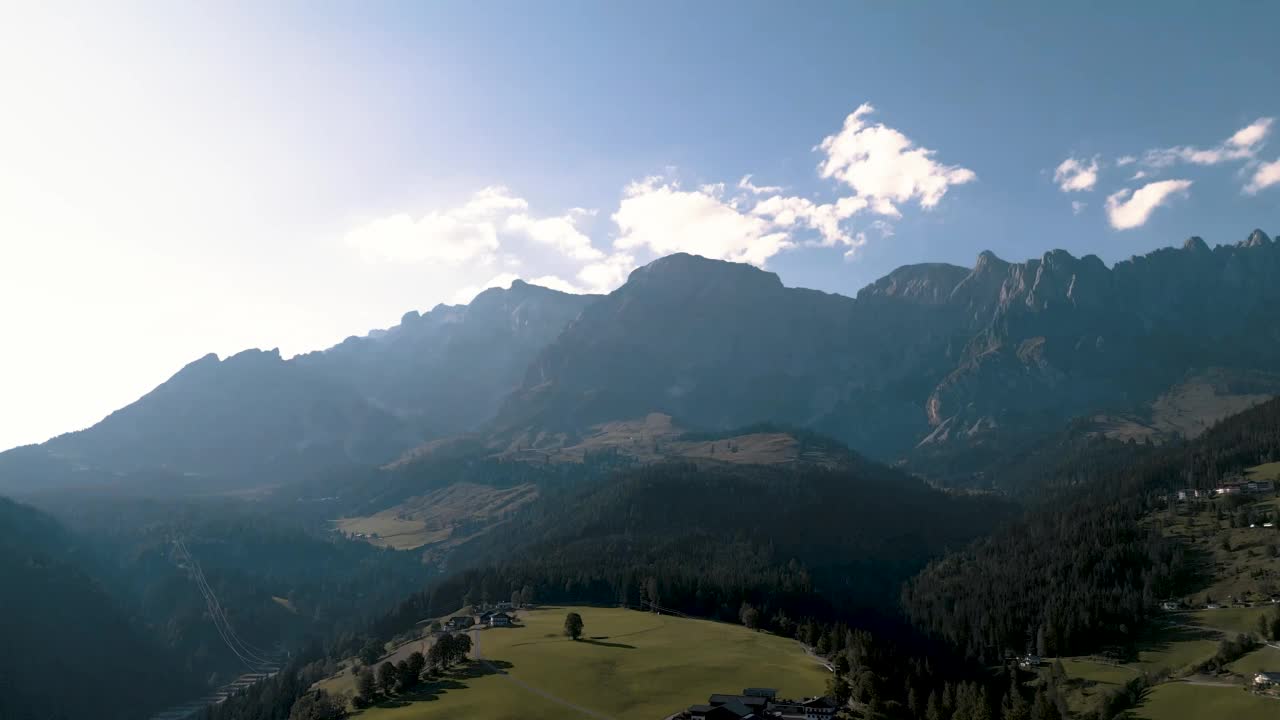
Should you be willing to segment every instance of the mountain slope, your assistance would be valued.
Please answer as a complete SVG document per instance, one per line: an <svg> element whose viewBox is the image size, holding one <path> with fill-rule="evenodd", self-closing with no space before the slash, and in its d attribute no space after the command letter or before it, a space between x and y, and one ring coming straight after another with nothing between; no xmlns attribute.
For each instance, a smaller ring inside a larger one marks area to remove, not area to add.
<svg viewBox="0 0 1280 720"><path fill-rule="evenodd" d="M895 450L910 446L902 440L925 429L919 403L913 405L903 387L929 388L929 380L947 371L942 356L948 337L938 307L899 299L858 301L842 296L783 286L776 275L746 266L677 253L636 270L624 286L587 308L531 365L521 388L507 400L494 423L498 432L520 434L530 427L555 432L580 430L605 421L641 417L653 411L670 415L689 428L726 429L764 421L775 421L829 431L863 448L890 442ZM885 303L895 306L895 317L880 311ZM853 422L851 414L872 411Z"/></svg>
<svg viewBox="0 0 1280 720"><path fill-rule="evenodd" d="M427 314L408 313L398 326L347 341L330 349L284 361L278 351L249 350L222 360L211 354L192 363L150 393L88 429L60 436L40 446L21 448L0 454L0 489L23 490L53 486L138 481L137 474L161 472L168 475L152 485L198 491L276 483L337 465L370 465L389 461L405 449L432 437L466 430L493 413L501 397L517 384L529 360L593 299L515 282L510 289L488 289L467 306L439 306Z"/></svg>
<svg viewBox="0 0 1280 720"><path fill-rule="evenodd" d="M861 290L856 299L783 286L775 275L754 268L678 254L636 270L621 288L587 308L531 365L520 389L506 400L493 426L501 437L555 443L598 423L662 412L690 426L719 430L769 419L814 428L881 458L896 458L918 446L976 446L1013 433L1043 433L1080 414L1141 411L1193 371L1280 372L1280 284L1280 246L1257 230L1245 242L1211 249L1199 238L1107 267L1095 255L1077 259L1060 249L1023 263L1009 263L984 252L970 271L947 265L906 266ZM1203 426L1207 419L1183 416L1173 428Z"/></svg>
<svg viewBox="0 0 1280 720"><path fill-rule="evenodd" d="M1095 651L1108 645L1133 647L1139 626L1154 615L1161 600L1196 589L1197 549L1164 531L1164 524L1141 521L1154 509L1167 507L1173 490L1191 487L1207 492L1228 477L1256 465L1280 459L1280 398L1231 417L1191 442L1163 446L1131 445L1096 437L1090 446L1067 446L1043 454L1040 463L1046 484L1041 503L1020 521L932 564L911 582L904 593L904 604L913 621L974 657L996 660L1006 651L1023 652L1029 647L1051 654L1075 654ZM1224 500L1218 509L1229 510L1233 503Z"/></svg>
<svg viewBox="0 0 1280 720"><path fill-rule="evenodd" d="M106 720L133 720L199 688L174 670L178 665L140 632L82 566L76 540L47 515L0 497L0 637L4 638L4 652L0 654L0 716L8 720L99 718Z"/></svg>

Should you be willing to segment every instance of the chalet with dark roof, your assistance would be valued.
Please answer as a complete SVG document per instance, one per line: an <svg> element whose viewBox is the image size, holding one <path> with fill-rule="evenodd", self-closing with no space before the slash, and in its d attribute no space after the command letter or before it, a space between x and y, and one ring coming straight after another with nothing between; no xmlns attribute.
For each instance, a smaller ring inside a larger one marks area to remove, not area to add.
<svg viewBox="0 0 1280 720"><path fill-rule="evenodd" d="M769 688L747 688L740 695L724 694L712 694L707 703L690 706L686 711L676 716L685 720L833 720L838 707L831 699L821 696L796 700L778 699L776 690Z"/></svg>

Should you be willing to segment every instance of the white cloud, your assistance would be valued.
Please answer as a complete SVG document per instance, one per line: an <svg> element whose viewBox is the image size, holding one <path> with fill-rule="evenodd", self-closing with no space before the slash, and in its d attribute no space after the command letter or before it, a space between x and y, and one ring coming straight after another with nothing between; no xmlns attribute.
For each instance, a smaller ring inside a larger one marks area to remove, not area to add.
<svg viewBox="0 0 1280 720"><path fill-rule="evenodd" d="M773 194L782 192L784 188L780 186L772 186L768 185L760 186L754 185L751 181L753 175L747 174L740 179L737 186L740 189L753 194Z"/></svg>
<svg viewBox="0 0 1280 720"><path fill-rule="evenodd" d="M1066 159L1055 169L1054 180L1062 192L1083 191L1091 191L1097 182L1099 166L1098 157L1093 157L1086 166L1084 161L1073 158Z"/></svg>
<svg viewBox="0 0 1280 720"><path fill-rule="evenodd" d="M1134 181L1146 178L1149 174L1143 170L1139 170L1134 173L1130 179L1130 181Z"/></svg>
<svg viewBox="0 0 1280 720"><path fill-rule="evenodd" d="M1087 207L1087 203L1080 201L1072 201L1071 204L1072 211L1074 215L1078 215Z"/></svg>
<svg viewBox="0 0 1280 720"><path fill-rule="evenodd" d="M518 280L519 276L513 273L501 273L491 278L486 282L481 284L465 286L457 290L452 297L453 304L469 304L480 293L489 288L509 288L513 281Z"/></svg>
<svg viewBox="0 0 1280 720"><path fill-rule="evenodd" d="M585 292L572 283L554 275L544 275L527 281L531 284L566 293L579 294Z"/></svg>
<svg viewBox="0 0 1280 720"><path fill-rule="evenodd" d="M1136 162L1137 158L1132 155L1126 155L1122 156L1116 160L1116 166L1122 167L1130 165Z"/></svg>
<svg viewBox="0 0 1280 720"><path fill-rule="evenodd" d="M588 264L578 271L577 276L585 292L598 293L607 293L623 284L627 279L629 274L637 265L636 258L631 254L624 252L617 252L598 262Z"/></svg>
<svg viewBox="0 0 1280 720"><path fill-rule="evenodd" d="M806 198L776 195L756 204L750 213L756 216L769 218L774 226L781 228L790 228L798 224L805 226L819 233L822 240L806 244L823 247L846 246L853 250L865 243L865 236L861 234L852 234L842 228L842 222L867 207L867 201L863 198L855 196L840 198L833 203L817 204Z"/></svg>
<svg viewBox="0 0 1280 720"><path fill-rule="evenodd" d="M1250 181L1245 188L1245 192L1252 195L1263 189L1280 183L1280 159L1271 162L1258 165Z"/></svg>
<svg viewBox="0 0 1280 720"><path fill-rule="evenodd" d="M1109 196L1106 200L1106 209L1109 221L1112 227L1119 230L1129 229L1143 225L1155 209L1173 197L1186 194L1192 183L1190 180L1178 179L1160 181L1147 184L1135 191L1125 188Z"/></svg>
<svg viewBox="0 0 1280 720"><path fill-rule="evenodd" d="M452 304L469 304L482 292L488 289L495 288L509 289L516 280L521 279L519 275L507 272L495 275L486 282L462 287L455 292L451 299ZM525 281L531 284L566 293L580 294L585 291L572 283L554 275L545 275Z"/></svg>
<svg viewBox="0 0 1280 720"><path fill-rule="evenodd" d="M865 210L883 216L867 225L885 238L893 236L893 226L885 219L901 217L900 205L913 202L924 208L934 208L951 186L973 181L976 175L966 168L942 165L933 159L935 151L917 146L901 132L865 119L874 110L866 103L847 116L840 131L824 139L817 148L825 157L819 168L822 177L834 179L844 194L827 202L783 194L782 186L755 183L749 173L732 185L717 181L686 189L669 175L650 177L627 185L612 219L618 230L609 253L595 246L581 225L594 212L576 208L558 216L538 217L529 212L529 203L499 185L483 189L459 207L431 212L418 218L402 213L375 220L349 232L345 240L368 259L401 262L440 261L447 266L492 264L505 270L486 283L466 285L453 296L456 302L467 302L484 288L510 284L517 269L561 273L541 276L532 282L568 292L607 292L622 284L638 263L648 257L680 252L763 266L779 253L797 247L840 247L848 258L867 242L867 233L850 227L848 221ZM516 238L549 248L572 263L573 280L566 280L564 265L546 264L549 253L525 254L508 243Z"/></svg>
<svg viewBox="0 0 1280 720"><path fill-rule="evenodd" d="M820 175L825 178L834 178L846 184L877 213L895 216L900 214L895 204L916 200L922 208L935 207L951 186L970 182L976 179L975 173L967 168L943 165L932 159L935 151L917 146L901 132L881 124L868 125L864 118L875 110L870 104L865 103L846 117L842 130L824 139L818 147L827 155L826 159L820 166Z"/></svg>
<svg viewBox="0 0 1280 720"><path fill-rule="evenodd" d="M1273 122L1273 118L1264 117L1239 130L1218 146L1206 149L1189 146L1179 146L1149 150L1144 154L1143 161L1148 166L1157 168L1166 167L1182 162L1199 165L1214 165L1229 161L1251 159L1263 145Z"/></svg>
<svg viewBox="0 0 1280 720"><path fill-rule="evenodd" d="M373 220L348 232L344 239L348 245L358 250L367 261L413 262L432 261L454 264L470 261L489 262L499 247L497 222L503 214L528 208L525 200L514 197L505 187L495 186L482 189L463 205L444 211L434 211L415 219L407 213L400 213Z"/></svg>
<svg viewBox="0 0 1280 720"><path fill-rule="evenodd" d="M1273 122L1273 118L1260 118L1260 119L1233 134L1227 141L1226 145L1233 148L1252 149L1264 140Z"/></svg>
<svg viewBox="0 0 1280 720"><path fill-rule="evenodd" d="M585 261L597 260L604 256L603 252L592 246L590 238L579 230L576 225L579 218L591 216L594 212L575 207L565 215L538 219L523 213L512 215L506 219L505 227L508 231L522 233L538 243L553 247L568 257L576 260Z"/></svg>
<svg viewBox="0 0 1280 720"><path fill-rule="evenodd" d="M651 177L627 186L618 209L612 216L620 232L613 246L622 251L645 249L661 255L677 252L688 252L711 258L762 265L775 254L794 245L786 232L775 231L772 223L765 218L741 212L732 200L726 200L717 186L705 186L695 191L681 190L678 184L658 177Z"/></svg>

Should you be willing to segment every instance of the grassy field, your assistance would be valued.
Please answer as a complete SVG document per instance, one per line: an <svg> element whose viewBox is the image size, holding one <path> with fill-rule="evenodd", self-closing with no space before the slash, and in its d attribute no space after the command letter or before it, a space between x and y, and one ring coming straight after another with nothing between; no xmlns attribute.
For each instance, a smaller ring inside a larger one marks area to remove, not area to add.
<svg viewBox="0 0 1280 720"><path fill-rule="evenodd" d="M1280 480L1280 462L1274 462L1248 468L1245 473L1249 479L1266 480Z"/></svg>
<svg viewBox="0 0 1280 720"><path fill-rule="evenodd" d="M1076 678L1103 685L1120 686L1137 676L1140 672L1131 665L1120 665L1090 660L1086 658L1063 658L1062 663L1069 678Z"/></svg>
<svg viewBox="0 0 1280 720"><path fill-rule="evenodd" d="M530 483L508 488L496 488L473 483L461 482L407 500L400 504L369 516L342 518L334 521L336 529L345 535L380 546L401 550L417 549L427 546L450 546L469 538L536 499L538 490ZM471 534L456 532L460 526L466 526Z"/></svg>
<svg viewBox="0 0 1280 720"><path fill-rule="evenodd" d="M1062 658L1061 661L1069 679L1064 688L1065 698L1070 709L1077 713L1084 713L1097 707L1100 699L1111 691L1119 689L1126 683L1139 675L1139 670L1131 665L1120 665L1083 658Z"/></svg>
<svg viewBox="0 0 1280 720"><path fill-rule="evenodd" d="M495 674L476 664L425 689L417 698L386 703L354 715L365 720L405 720L470 717L496 719L547 720L588 716L548 699L548 695L619 720L653 720L700 701L715 692L739 692L749 686L771 686L788 696L814 695L824 691L828 673L795 642L734 625L661 616L623 609L579 607L585 625L584 640L575 643L561 634L566 608L550 608L520 613L521 628L479 630L474 636L484 657L510 674ZM339 691L350 687L349 676L324 682L324 686Z"/></svg>
<svg viewBox="0 0 1280 720"><path fill-rule="evenodd" d="M1133 712L1133 717L1145 720L1271 720L1280 716L1280 700L1257 697L1240 688L1190 685L1185 683L1167 683L1153 688L1144 703Z"/></svg>
<svg viewBox="0 0 1280 720"><path fill-rule="evenodd" d="M1231 671L1247 678L1261 671L1280 672L1280 650L1273 647L1263 647L1248 654L1232 663L1228 667Z"/></svg>
<svg viewBox="0 0 1280 720"><path fill-rule="evenodd" d="M1258 632L1258 618L1264 616L1273 617L1276 610L1272 605L1244 608L1223 608L1215 610L1203 610L1192 613L1197 623L1205 627L1215 628L1235 633L1249 634Z"/></svg>

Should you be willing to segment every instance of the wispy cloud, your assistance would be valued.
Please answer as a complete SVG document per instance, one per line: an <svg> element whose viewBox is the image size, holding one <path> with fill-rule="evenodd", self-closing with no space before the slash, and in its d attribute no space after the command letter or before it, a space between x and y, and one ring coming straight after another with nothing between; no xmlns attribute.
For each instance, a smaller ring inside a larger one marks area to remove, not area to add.
<svg viewBox="0 0 1280 720"><path fill-rule="evenodd" d="M1135 191L1126 188L1116 192L1107 197L1105 205L1108 219L1112 227L1119 230L1130 229L1144 225L1153 211L1173 198L1187 195L1193 181L1182 179L1159 181L1147 184Z"/></svg>
<svg viewBox="0 0 1280 720"><path fill-rule="evenodd" d="M1255 194L1264 189L1280 183L1280 159L1267 163L1262 163L1257 166L1249 182L1243 190L1250 195Z"/></svg>
<svg viewBox="0 0 1280 720"><path fill-rule="evenodd" d="M1164 168L1180 163L1186 163L1198 165L1214 165L1230 161L1252 159L1263 145L1273 123L1273 118L1263 117L1237 131L1219 145L1209 148L1200 148L1193 146L1178 146L1148 150L1143 157L1143 164L1153 168Z"/></svg>
<svg viewBox="0 0 1280 720"><path fill-rule="evenodd" d="M781 193L784 189L783 187L767 185L759 186L753 184L752 179L753 175L749 174L742 177L738 182L737 187L752 194L772 194Z"/></svg>
<svg viewBox="0 0 1280 720"><path fill-rule="evenodd" d="M1074 158L1069 158L1060 163L1055 170L1054 179L1062 192L1085 191L1092 191L1098 179L1099 158L1095 157L1087 161Z"/></svg>

